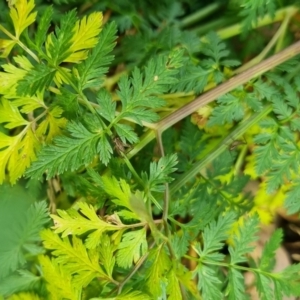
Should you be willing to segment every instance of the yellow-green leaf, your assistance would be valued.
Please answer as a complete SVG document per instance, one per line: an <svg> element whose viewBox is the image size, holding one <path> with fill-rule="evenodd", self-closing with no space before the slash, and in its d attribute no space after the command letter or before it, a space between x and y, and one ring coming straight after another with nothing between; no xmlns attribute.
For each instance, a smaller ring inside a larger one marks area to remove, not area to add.
<svg viewBox="0 0 300 300"><path fill-rule="evenodd" d="M52 219L53 219L55 224L54 228L56 233L62 233L63 238L71 234L75 235L88 234L86 241L86 245L88 249L93 249L97 247L100 241L101 235L106 231L113 231L122 229L122 226L115 225L104 221L99 218L95 211L93 207L84 202L79 202L78 205L80 209L80 213L74 209L68 211L60 210L57 211L58 215L51 215Z"/></svg>
<svg viewBox="0 0 300 300"><path fill-rule="evenodd" d="M0 151L3 148L8 147L11 143L11 141L12 137L6 135L0 131Z"/></svg>
<svg viewBox="0 0 300 300"><path fill-rule="evenodd" d="M182 296L178 279L174 270L171 267L171 269L167 276L168 280L167 291L167 293L170 299L178 300L182 300Z"/></svg>
<svg viewBox="0 0 300 300"><path fill-rule="evenodd" d="M3 97L0 106L0 123L5 123L4 127L11 129L21 126L25 126L19 134L15 136L8 136L3 133L0 133L0 184L4 181L6 168L8 170L10 183L14 184L18 178L22 176L27 168L29 167L32 161L36 159L36 151L39 147L39 143L30 126L30 122L24 119L15 105Z"/></svg>
<svg viewBox="0 0 300 300"><path fill-rule="evenodd" d="M57 87L62 87L60 86L64 83L70 84L70 83L72 80L71 72L70 69L63 67L58 67L58 72L57 70L54 77L54 81Z"/></svg>
<svg viewBox="0 0 300 300"><path fill-rule="evenodd" d="M45 248L51 250L53 255L59 258L59 263L63 266L65 270L71 274L75 274L74 279L74 284L85 287L96 277L100 278L100 280L106 280L110 281L110 279L104 272L102 268L99 264L99 253L97 249L91 250L87 250L80 239L73 235L71 242L68 237L62 239L56 234L52 230L46 229L48 230L43 230L40 234L42 238Z"/></svg>
<svg viewBox="0 0 300 300"><path fill-rule="evenodd" d="M57 262L55 259L50 260L50 258L43 255L39 257L39 261L43 271L43 277L47 283L47 289L51 295L51 299L79 299L78 295L80 294L79 286L75 286L72 281L72 277L70 273L59 264Z"/></svg>
<svg viewBox="0 0 300 300"><path fill-rule="evenodd" d="M24 30L31 24L35 21L36 16L37 12L35 12L31 13L35 5L33 0L16 0L13 4L10 9L10 15L15 29L16 37L19 38L19 37Z"/></svg>
<svg viewBox="0 0 300 300"><path fill-rule="evenodd" d="M171 262L168 255L165 250L163 243L156 248L152 250L149 255L148 260L152 264L149 264L149 268L147 271L147 284L148 288L152 295L154 299L158 299L162 294L162 281L167 285L166 273L170 270L171 266Z"/></svg>
<svg viewBox="0 0 300 300"><path fill-rule="evenodd" d="M0 39L0 57L5 58L7 57L16 43L16 41L4 39Z"/></svg>
<svg viewBox="0 0 300 300"><path fill-rule="evenodd" d="M17 179L23 175L26 169L36 157L36 151L39 147L39 143L35 136L30 127L27 127L17 135L12 137L10 137L0 132L0 184L4 181L5 177L5 171L7 168L9 175L9 180L11 184L15 183Z"/></svg>
<svg viewBox="0 0 300 300"><path fill-rule="evenodd" d="M13 145L15 145L18 139L17 137L10 137L0 132L0 147L2 148L6 147L6 149L0 151L0 184L2 184L5 178L5 173L6 175L5 169L6 171L6 166L10 157L12 151Z"/></svg>
<svg viewBox="0 0 300 300"><path fill-rule="evenodd" d="M13 106L9 101L4 98L2 98L0 106L0 123L6 123L5 127L9 129L24 125L28 125L30 123L22 117L17 107Z"/></svg>
<svg viewBox="0 0 300 300"><path fill-rule="evenodd" d="M41 298L37 295L33 293L27 292L23 292L21 293L15 294L12 296L7 299L9 300L40 300Z"/></svg>
<svg viewBox="0 0 300 300"><path fill-rule="evenodd" d="M140 217L134 212L132 210L130 202L131 192L130 187L125 180L122 179L121 178L119 182L115 177L106 176L104 176L101 178L103 182L103 187L106 193L114 197L112 200L114 203L120 206L125 207L129 210L127 214L125 215L129 218L136 219L140 219Z"/></svg>
<svg viewBox="0 0 300 300"><path fill-rule="evenodd" d="M24 56L15 56L14 61L22 68L19 68L10 63L2 65L4 72L0 72L0 94L9 95L15 95L16 93L16 87L19 81L23 79L28 72L28 71L32 69L33 67L29 60Z"/></svg>
<svg viewBox="0 0 300 300"><path fill-rule="evenodd" d="M23 139L21 139L16 145L12 153L8 164L8 168L10 181L13 185L19 177L23 175L25 171L30 165L32 161L36 159L36 152L40 146L39 142L30 128L27 131Z"/></svg>
<svg viewBox="0 0 300 300"><path fill-rule="evenodd" d="M61 130L66 126L67 120L61 116L63 112L62 108L58 107L60 106L55 106L53 109L48 111L45 120L42 121L39 125L37 131L36 129L36 134L38 137L42 137L46 136L46 141L49 142L56 136L60 134L61 134Z"/></svg>
<svg viewBox="0 0 300 300"><path fill-rule="evenodd" d="M13 105L19 108L19 109L22 113L26 113L26 114L31 112L38 108L42 108L42 107L46 108L43 99L43 93L38 92L35 96L30 96L32 97L26 96L18 97L14 97L13 101Z"/></svg>
<svg viewBox="0 0 300 300"><path fill-rule="evenodd" d="M94 12L87 17L85 16L79 21L76 22L74 30L74 35L72 40L72 44L70 49L73 52L63 61L77 63L87 58L88 49L92 48L97 44L98 40L98 36L101 30L102 21L103 17L102 13L98 12Z"/></svg>
<svg viewBox="0 0 300 300"><path fill-rule="evenodd" d="M137 263L140 258L147 252L148 248L146 237L146 232L145 228L141 228L143 229L128 232L124 233L122 240L118 247L117 258L117 262L120 267L125 268L129 268L135 263Z"/></svg>

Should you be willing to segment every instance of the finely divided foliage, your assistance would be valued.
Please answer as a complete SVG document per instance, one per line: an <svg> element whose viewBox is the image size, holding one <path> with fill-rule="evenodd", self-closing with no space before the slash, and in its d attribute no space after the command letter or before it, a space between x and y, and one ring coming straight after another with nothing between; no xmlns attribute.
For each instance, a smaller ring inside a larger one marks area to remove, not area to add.
<svg viewBox="0 0 300 300"><path fill-rule="evenodd" d="M200 39L196 31L183 30L195 22L193 18L180 19L181 13L192 1L157 1L150 8L147 1L141 0L134 5L129 1L100 1L104 12L92 11L79 18L75 9L66 13L57 21L57 6L47 6L37 18L34 0L7 1L11 24L0 24L0 57L6 60L0 64L0 183L16 184L19 179L28 180L29 191L38 194L36 186L41 185L50 201L52 227L46 229L49 214L45 202L37 202L24 211L22 220L13 220L12 234L4 237L8 242L0 246L0 295L9 299L113 299L120 300L175 299L248 299L247 287L244 281L244 272L253 272L255 279L254 285L262 300L281 299L285 295L299 295L300 265L293 265L277 273L273 272L275 255L284 234L277 230L266 244L260 259L255 261L248 259L257 239L260 221L264 221L266 192L285 194L287 211L294 213L300 210L300 152L297 133L300 128L299 77L294 67L299 62L297 57L269 71L249 76L243 84L233 85L229 93L219 92L223 87L237 80L240 62L234 58L224 39L224 32L210 32ZM277 21L287 21L277 11L274 1L252 1L240 0L239 16L243 18L239 26L245 34L265 16L276 15ZM250 176L262 182L254 201L244 190ZM196 96L209 89L215 90L214 104L203 107ZM199 111L190 119L180 122L191 105ZM240 140L244 134L250 139L251 147ZM79 11L90 10L90 3L86 2ZM59 4L76 2L71 0L57 1ZM243 166L249 176L239 174ZM260 197L264 198L263 209L259 204ZM146 145L156 138L157 143ZM176 128L168 128L177 123Z"/></svg>

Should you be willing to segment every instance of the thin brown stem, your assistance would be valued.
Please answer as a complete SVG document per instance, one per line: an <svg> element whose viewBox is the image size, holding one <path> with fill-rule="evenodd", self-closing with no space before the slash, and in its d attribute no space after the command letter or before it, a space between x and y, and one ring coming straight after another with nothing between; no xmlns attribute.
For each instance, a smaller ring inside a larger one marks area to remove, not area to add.
<svg viewBox="0 0 300 300"><path fill-rule="evenodd" d="M126 154L129 159L135 155L156 137L156 133L159 129L160 134L178 122L202 107L212 102L221 96L229 92L268 71L300 53L300 40L284 50L274 55L251 68L233 77L216 87L201 95L186 105L156 123L152 125L153 130L149 130L142 138L140 142L133 149Z"/></svg>
<svg viewBox="0 0 300 300"><path fill-rule="evenodd" d="M203 106L213 101L222 95L227 93L241 85L245 84L250 80L259 76L291 58L300 53L300 40L284 50L274 55L255 66L249 69L242 73L237 75L232 78L221 84L215 88L205 93L198 97L194 100L163 119L155 124L155 127L162 132L169 128L181 120L197 110Z"/></svg>

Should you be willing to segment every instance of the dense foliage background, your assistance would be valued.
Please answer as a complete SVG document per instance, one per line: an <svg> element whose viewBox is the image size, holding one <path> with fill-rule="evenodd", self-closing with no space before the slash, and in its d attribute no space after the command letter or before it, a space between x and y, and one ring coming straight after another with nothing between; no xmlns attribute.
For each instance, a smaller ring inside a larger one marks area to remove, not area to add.
<svg viewBox="0 0 300 300"><path fill-rule="evenodd" d="M8 0L0 2L0 222L0 296L4 299L142 299L249 299L253 285L261 299L282 299L284 295L300 296L299 279L300 265L294 264L278 272L274 271L276 249L282 244L283 232L277 229L267 242L259 259L251 257L261 225L273 222L278 211L297 216L300 208L300 157L299 138L300 120L299 9L297 1L244 0L226 1L167 0L151 1ZM254 273L253 283L249 284L244 280L247 273Z"/></svg>

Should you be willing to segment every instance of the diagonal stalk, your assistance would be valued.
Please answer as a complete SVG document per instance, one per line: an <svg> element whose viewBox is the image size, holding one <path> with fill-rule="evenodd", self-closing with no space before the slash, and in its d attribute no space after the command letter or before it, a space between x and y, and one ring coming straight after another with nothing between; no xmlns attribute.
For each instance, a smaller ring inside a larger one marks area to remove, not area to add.
<svg viewBox="0 0 300 300"><path fill-rule="evenodd" d="M251 127L258 122L272 111L272 106L268 106L260 112L255 114L248 119L243 122L217 146L214 151L213 151L208 155L204 158L195 163L192 168L185 173L174 182L172 184L170 187L170 194L172 195L184 185L198 174L207 164L211 162L216 158L220 156L223 151L227 150L230 145L232 141L236 140L241 136Z"/></svg>
<svg viewBox="0 0 300 300"><path fill-rule="evenodd" d="M212 102L221 96L229 92L268 71L300 53L300 40L284 50L274 55L255 66L233 77L209 91L201 95L194 100L158 122L153 124L153 130L158 134L160 134L178 122L204 106ZM139 143L128 153L127 157L130 159L151 141L155 138L156 134L150 131L144 135Z"/></svg>

